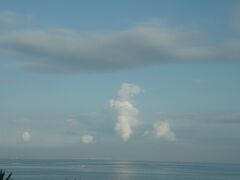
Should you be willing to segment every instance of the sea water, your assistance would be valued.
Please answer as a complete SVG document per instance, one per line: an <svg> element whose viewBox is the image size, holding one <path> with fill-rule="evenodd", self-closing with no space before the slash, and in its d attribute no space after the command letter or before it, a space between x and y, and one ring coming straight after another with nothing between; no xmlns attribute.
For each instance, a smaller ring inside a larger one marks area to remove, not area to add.
<svg viewBox="0 0 240 180"><path fill-rule="evenodd" d="M15 180L70 180L143 180L240 180L240 164L229 164L207 163L197 163L175 162L138 161L123 161L101 160L30 160L16 159L12 160L8 159L0 160L0 169L4 169L7 174L12 171L13 175L12 178Z"/></svg>

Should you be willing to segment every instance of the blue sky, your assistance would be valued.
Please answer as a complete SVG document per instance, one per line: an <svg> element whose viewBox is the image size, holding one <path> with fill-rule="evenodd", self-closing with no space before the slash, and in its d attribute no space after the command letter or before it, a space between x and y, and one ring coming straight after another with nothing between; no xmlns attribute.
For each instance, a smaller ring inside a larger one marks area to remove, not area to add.
<svg viewBox="0 0 240 180"><path fill-rule="evenodd" d="M0 157L41 158L81 158L186 161L196 161L240 163L238 153L240 149L240 95L240 60L240 5L238 1L209 0L197 1L184 0L162 1L124 1L60 1L2 0L0 4L0 120Z"/></svg>

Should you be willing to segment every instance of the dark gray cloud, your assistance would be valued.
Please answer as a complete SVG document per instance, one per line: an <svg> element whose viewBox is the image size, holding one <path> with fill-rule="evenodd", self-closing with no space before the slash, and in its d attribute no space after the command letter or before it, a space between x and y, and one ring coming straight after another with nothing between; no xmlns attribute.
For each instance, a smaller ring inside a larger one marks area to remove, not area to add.
<svg viewBox="0 0 240 180"><path fill-rule="evenodd" d="M79 32L63 29L7 32L0 34L0 51L15 57L18 61L18 65L22 68L37 72L62 73L67 73L99 71L109 71L140 67L166 61L181 61L213 58L215 55L213 49L209 47L201 41L198 33L176 31L162 25L152 24L148 24L143 26L120 31L99 33L87 32Z"/></svg>

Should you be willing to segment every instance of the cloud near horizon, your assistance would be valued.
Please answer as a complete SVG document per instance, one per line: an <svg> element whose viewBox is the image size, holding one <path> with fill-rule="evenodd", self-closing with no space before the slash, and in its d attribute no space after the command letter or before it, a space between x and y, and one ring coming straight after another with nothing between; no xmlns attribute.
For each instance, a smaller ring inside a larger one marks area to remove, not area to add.
<svg viewBox="0 0 240 180"><path fill-rule="evenodd" d="M178 31L159 23L149 23L144 25L130 28L125 30L102 32L82 32L66 29L55 29L21 30L2 32L0 36L0 52L4 53L17 59L14 65L21 68L36 72L49 73L73 73L99 71L110 71L133 68L146 66L162 62L175 61L193 61L201 59L212 59L215 55L213 49L203 44L202 40L200 40L199 33L195 33L190 31L182 32Z"/></svg>
<svg viewBox="0 0 240 180"><path fill-rule="evenodd" d="M118 97L114 100L110 100L109 104L111 108L113 108L117 110L117 122L115 125L115 130L121 137L124 141L130 140L129 139L133 132L133 128L137 126L138 122L137 118L138 114L138 110L133 104L130 99L135 96L141 92L141 88L138 86L134 84L123 83L121 87L118 91Z"/></svg>
<svg viewBox="0 0 240 180"><path fill-rule="evenodd" d="M28 142L31 141L31 136L30 132L26 131L22 134L22 139L24 142Z"/></svg>
<svg viewBox="0 0 240 180"><path fill-rule="evenodd" d="M86 134L81 137L82 143L87 144L91 144L93 141L94 137L92 135Z"/></svg>
<svg viewBox="0 0 240 180"><path fill-rule="evenodd" d="M174 132L172 130L168 121L158 121L160 122L155 122L153 125L153 131L156 136L156 137L164 139L168 141L174 141L176 140L176 136Z"/></svg>

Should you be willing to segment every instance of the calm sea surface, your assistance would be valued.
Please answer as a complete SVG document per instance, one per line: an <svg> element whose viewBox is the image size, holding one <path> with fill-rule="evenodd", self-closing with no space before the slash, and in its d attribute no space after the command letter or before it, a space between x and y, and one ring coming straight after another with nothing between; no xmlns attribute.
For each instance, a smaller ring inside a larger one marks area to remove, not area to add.
<svg viewBox="0 0 240 180"><path fill-rule="evenodd" d="M72 180L76 179L77 180L199 180L240 180L240 165L228 164L197 163L182 163L141 161L119 161L97 160L6 160L0 160L0 168L4 168L8 172L13 171L13 180L66 180L64 179Z"/></svg>

